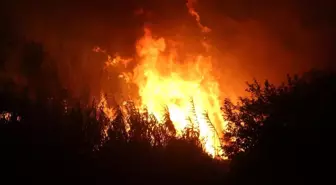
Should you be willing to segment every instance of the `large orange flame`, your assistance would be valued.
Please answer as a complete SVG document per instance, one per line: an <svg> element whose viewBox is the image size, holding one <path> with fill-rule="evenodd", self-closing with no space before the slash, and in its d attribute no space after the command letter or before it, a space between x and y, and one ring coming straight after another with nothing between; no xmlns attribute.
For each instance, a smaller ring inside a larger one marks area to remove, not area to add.
<svg viewBox="0 0 336 185"><path fill-rule="evenodd" d="M171 118L175 125L176 129L180 131L184 129L188 123L187 118L190 118L198 122L200 127L200 136L205 139L205 148L210 154L215 154L215 148L219 147L218 135L216 135L216 130L222 130L224 127L224 121L220 113L219 85L213 76L211 76L211 58L202 56L191 56L181 63L176 61L177 56L175 50L168 51L166 55L163 53L167 50L164 38L154 39L149 29L145 29L145 36L137 42L137 52L141 59L141 64L135 70L134 82L139 86L139 92L143 105L146 105L149 112L153 113L157 118L162 119L162 105L166 105L170 111ZM190 101L191 97L195 106L196 117L192 114ZM209 121L204 116L204 111L208 111ZM210 129L212 123L215 128Z"/></svg>
<svg viewBox="0 0 336 185"><path fill-rule="evenodd" d="M191 121L197 123L200 133L200 137L204 142L205 151L214 156L218 156L223 154L220 146L220 134L225 128L226 124L222 116L220 106L220 89L218 81L213 75L212 62L212 58L200 54L194 55L190 55L182 59L178 55L178 48L170 44L163 38L154 38L150 29L145 28L143 37L139 39L136 45L136 49L137 55L136 59L124 59L119 56L112 58L109 55L106 64L107 68L119 65L126 68L128 63L135 60L139 63L134 69L132 73L121 71L119 77L127 83L133 83L137 85L139 89L138 94L140 98L137 105L139 109L146 108L147 111L155 116L159 121L164 119L164 105L168 108L170 118L173 122L179 136ZM209 33L211 29L201 24L199 14L195 11L194 6L197 0L187 0L187 7L190 14L195 17L198 25L203 33ZM106 99L102 97L101 104L104 108L104 112L113 119L113 111L107 107ZM204 39L201 43L207 52L211 47ZM94 51L106 53L106 52L97 48Z"/></svg>
<svg viewBox="0 0 336 185"><path fill-rule="evenodd" d="M200 137L204 142L205 150L212 155L217 155L221 152L220 147L220 134L226 125L221 114L220 103L220 91L219 84L212 72L212 58L200 55L186 57L183 61L178 61L177 48L170 46L164 38L154 38L150 30L145 28L143 37L137 41L136 47L138 64L134 69L132 73L121 73L120 76L127 83L133 83L137 85L139 89L140 102L138 105L140 109L145 108L159 120L163 120L164 106L167 106L172 120L179 135L189 122L188 119L198 123L200 131ZM120 65L125 65L125 60L118 56L114 59L110 58L105 66L115 66L119 62ZM112 115L111 111L106 110L108 115Z"/></svg>

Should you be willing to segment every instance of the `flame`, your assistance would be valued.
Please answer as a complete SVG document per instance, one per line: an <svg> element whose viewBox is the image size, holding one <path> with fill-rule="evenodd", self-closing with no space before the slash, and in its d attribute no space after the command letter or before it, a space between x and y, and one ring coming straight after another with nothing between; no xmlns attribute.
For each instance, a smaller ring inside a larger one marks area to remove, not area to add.
<svg viewBox="0 0 336 185"><path fill-rule="evenodd" d="M207 27L202 25L201 20L199 15L196 11L194 7L194 4L198 1L196 0L187 0L187 3L186 3L188 10L189 14L191 14L194 18L195 16L195 18L197 22L197 24L200 28L202 32L206 33L211 32L211 29Z"/></svg>
<svg viewBox="0 0 336 185"><path fill-rule="evenodd" d="M215 154L215 148L219 148L219 139L216 130L224 130L225 123L221 115L220 109L219 84L212 75L211 57L205 57L201 55L188 57L185 61L181 62L176 61L177 58L176 53L173 49L165 54L167 50L166 42L163 38L155 39L153 38L149 29L145 29L145 36L139 40L136 47L138 56L141 58L141 64L135 70L134 81L139 87L139 93L142 104L146 106L149 112L153 113L159 120L163 118L162 111L162 106L166 104L177 131L182 131L188 124L187 118L191 118L199 123L200 132L200 136L204 138L206 151L213 155ZM195 115L192 114L190 101L191 97L195 106ZM208 111L209 121L204 115L204 111ZM215 129L213 130L209 124L212 124Z"/></svg>
<svg viewBox="0 0 336 185"><path fill-rule="evenodd" d="M145 28L143 37L138 40L136 44L136 61L139 64L130 72L120 71L119 78L128 84L132 83L137 85L139 89L138 93L139 97L137 105L140 110L145 109L156 117L159 121L164 119L164 105L168 108L169 114L177 132L180 136L191 120L197 124L200 132L200 138L203 141L206 152L215 157L223 154L220 145L220 133L225 129L226 123L221 114L221 106L220 87L217 78L213 76L212 59L211 57L199 54L195 55L190 55L182 59L177 54L178 49L174 43L177 42L168 42L163 38L154 38L150 29ZM125 70L128 64L135 59L125 59L117 55L113 58L108 55L108 59L105 65L105 69L112 67L123 66ZM187 7L190 14L195 17L198 25L203 33L209 33L211 29L201 24L200 17L193 7L197 0L187 0ZM113 110L109 108L105 97L102 97L100 103L103 110L111 119L115 119ZM211 45L205 40L202 40L201 43L207 52L211 49ZM97 47L93 51L106 53L106 51Z"/></svg>
<svg viewBox="0 0 336 185"><path fill-rule="evenodd" d="M14 113L9 112L5 111L4 111L0 113L0 120L5 121L6 121L7 124L9 122L15 119L12 118L16 118L16 121L19 122L20 122L22 118L20 117L22 116L14 116Z"/></svg>
<svg viewBox="0 0 336 185"><path fill-rule="evenodd" d="M222 154L220 147L220 137L219 133L225 129L226 122L223 119L220 107L220 89L218 81L213 75L212 62L212 58L207 56L199 55L190 55L181 62L177 53L178 48L170 46L164 38L153 38L151 30L145 28L143 37L139 39L136 44L137 60L138 64L131 73L122 72L119 76L127 83L133 83L137 85L139 89L138 94L140 98L137 105L139 109L145 108L159 120L163 120L164 114L163 110L166 105L178 134L181 134L191 120L198 124L200 132L200 138L204 143L204 147L207 152L214 156ZM105 67L112 67L118 65L124 66L125 61L133 61L130 59L122 59L119 55L114 58L109 56ZM114 113L109 109L105 98L102 98L101 103L104 112L112 118Z"/></svg>

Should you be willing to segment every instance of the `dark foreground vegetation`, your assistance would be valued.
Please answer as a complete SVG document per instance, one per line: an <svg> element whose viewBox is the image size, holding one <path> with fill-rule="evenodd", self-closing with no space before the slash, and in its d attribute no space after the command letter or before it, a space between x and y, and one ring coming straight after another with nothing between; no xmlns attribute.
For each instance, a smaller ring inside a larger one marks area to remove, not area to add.
<svg viewBox="0 0 336 185"><path fill-rule="evenodd" d="M128 115L120 114L111 122L101 111L97 103L84 103L71 97L66 91L61 89L56 77L46 68L40 69L44 59L43 49L37 44L31 43L23 46L25 52L22 59L24 65L22 73L27 79L26 85L18 85L15 81L6 79L2 76L0 90L0 111L13 113L10 117L2 116L0 126L0 143L1 180L3 184L27 183L32 184L199 184L303 184L315 182L321 185L332 179L334 163L335 129L336 73L324 71L312 71L299 77L289 77L284 85L276 86L266 82L261 84L257 82L248 85L247 89L251 96L242 98L236 104L226 100L223 105L223 115L229 122L229 129L225 131L222 146L230 160L222 161L213 159L203 152L198 136L197 126L192 125L186 129L182 138L175 138L176 132L168 116L164 123L160 125L147 114L141 114L131 105L127 107ZM125 125L130 129L127 133Z"/></svg>
<svg viewBox="0 0 336 185"><path fill-rule="evenodd" d="M197 133L187 129L185 136L179 139L175 138L174 130L168 122L163 125L159 125L154 121L146 121L147 116L139 113L134 109L123 119L121 114L112 122L94 105L87 107L78 104L73 107L69 105L66 111L64 101L54 100L43 102L32 102L26 99L14 99L9 95L3 95L1 100L2 104L1 108L7 112L16 112L10 118L3 116L0 127L1 154L2 166L5 176L15 176L14 180L34 183L54 183L59 184L70 183L93 184L121 182L125 184L132 183L157 183L161 184L181 182L186 183L206 182L220 178L222 162L213 160L204 153L197 138ZM130 131L126 133L124 119L129 123ZM104 131L107 127L107 139Z"/></svg>
<svg viewBox="0 0 336 185"><path fill-rule="evenodd" d="M335 126L334 115L336 75L323 72L315 72L299 78L290 78L287 84L279 87L275 87L267 82L263 85L256 83L249 85L248 89L251 93L251 97L242 99L235 105L228 101L224 102L223 109L226 119L230 121L229 128L223 140L223 147L231 161L220 161L212 159L203 152L197 137L197 131L186 129L184 137L178 139L174 137L175 132L168 119L165 124L159 125L154 121L146 121L146 115L140 114L135 110L130 110L130 114L125 118L120 117L111 122L104 116L96 105L85 106L78 103L72 106L62 99L48 99L36 101L32 101L23 94L17 97L10 93L3 91L1 95L1 110L5 112L12 112L11 120L7 117L2 117L0 126L1 160L2 176L11 182L59 184L75 183L88 184L115 183L127 184L131 183L164 184L178 183L185 184L213 183L240 184L281 184L285 183L296 184L305 184L312 180L324 181L328 177L332 177L334 157L334 133ZM126 134L124 119L130 126L130 133ZM109 128L105 137L104 128Z"/></svg>

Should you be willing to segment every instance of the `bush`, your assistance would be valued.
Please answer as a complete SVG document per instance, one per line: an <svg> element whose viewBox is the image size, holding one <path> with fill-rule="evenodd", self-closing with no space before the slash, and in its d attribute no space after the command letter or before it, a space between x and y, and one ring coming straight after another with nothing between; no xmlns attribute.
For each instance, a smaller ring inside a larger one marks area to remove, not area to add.
<svg viewBox="0 0 336 185"><path fill-rule="evenodd" d="M262 85L256 81L248 86L247 90L252 96L241 98L239 102L235 104L228 100L225 103L223 108L226 118L229 122L228 130L224 134L224 150L233 161L236 171L239 177L248 174L254 174L259 184L268 176L275 183L280 183L279 178L283 183L287 180L298 181L298 183L302 183L310 181L309 179L317 179L328 174L325 168L334 162L333 157L334 152L328 149L334 145L335 138L332 137L335 127L334 123L333 108L336 102L335 94L336 92L336 77L335 73L323 71L312 71L299 77L292 77L288 76L287 82L279 86L272 85L267 81ZM270 179L267 183L272 183ZM314 169L319 169L318 172Z"/></svg>

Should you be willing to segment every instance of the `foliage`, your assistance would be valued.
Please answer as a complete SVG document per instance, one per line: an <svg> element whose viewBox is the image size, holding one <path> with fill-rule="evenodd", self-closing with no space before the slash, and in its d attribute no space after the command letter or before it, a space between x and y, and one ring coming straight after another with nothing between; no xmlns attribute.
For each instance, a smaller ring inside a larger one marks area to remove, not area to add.
<svg viewBox="0 0 336 185"><path fill-rule="evenodd" d="M229 122L228 129L225 133L224 144L223 148L228 155L232 160L232 177L236 176L235 181L245 181L241 179L237 180L242 176L246 176L250 179L249 183L253 183L250 178L255 179L257 184L262 184L262 180L265 184L274 183L284 183L291 178L294 183L306 183L312 179L324 178L327 173L324 169L328 169L324 165L333 163L333 157L334 153L330 150L326 153L322 150L327 150L334 145L335 140L333 136L334 128L334 119L333 112L336 101L334 94L336 93L336 77L335 73L326 71L311 71L299 77L298 76L292 77L288 76L287 82L277 86L271 84L267 81L263 84L256 82L248 85L248 91L252 96L241 98L236 105L226 99L223 109L226 118ZM313 171L310 169L319 169L320 171ZM280 178L282 181L276 180Z"/></svg>
<svg viewBox="0 0 336 185"><path fill-rule="evenodd" d="M107 118L94 101L90 106L69 99L40 99L36 101L31 101L28 96L23 94L18 98L7 92L2 92L2 110L18 114L22 119L18 122L13 115L11 120L0 119L1 145L4 151L0 159L6 159L7 166L16 169L27 169L26 163L34 165L34 169L25 174L35 178L37 174L44 174L42 179L53 178L57 175L59 180L68 176L76 179L85 174L95 178L99 178L102 182L108 182L111 177L120 180L124 180L127 184L130 179L121 178L127 176L137 182L148 182L159 176L172 183L181 180L193 181L210 178L215 179L212 175L199 175L193 178L193 173L205 173L204 170L209 169L217 170L212 164L216 164L214 160L204 153L198 138L194 133L190 134L188 127L181 138L176 138L176 131L171 122L168 111L166 111L166 117L163 123L159 123L154 117L146 112L141 112L130 102L126 107L126 113L117 108L115 119L111 120ZM190 175L190 177L181 176L180 174ZM17 160L16 166L10 166ZM24 174L15 174L20 177ZM22 105L18 110L17 105ZM209 166L204 169L204 165Z"/></svg>

